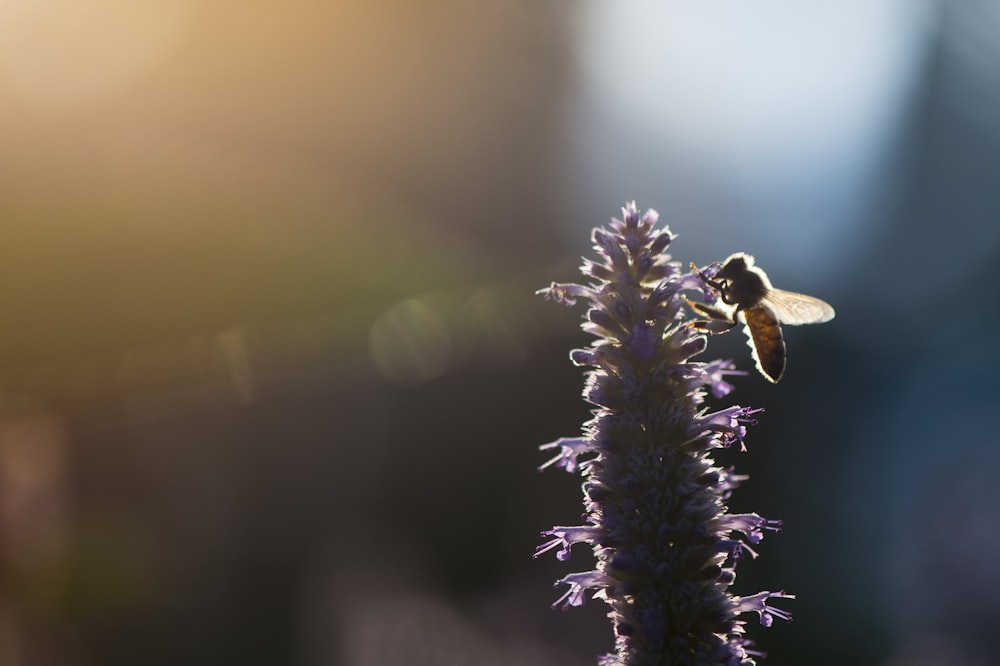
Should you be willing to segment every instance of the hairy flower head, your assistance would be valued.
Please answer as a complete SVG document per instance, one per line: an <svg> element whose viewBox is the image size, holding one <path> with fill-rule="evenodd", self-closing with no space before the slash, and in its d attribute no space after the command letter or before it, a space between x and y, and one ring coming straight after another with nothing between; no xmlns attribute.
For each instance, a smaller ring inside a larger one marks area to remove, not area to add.
<svg viewBox="0 0 1000 666"><path fill-rule="evenodd" d="M601 666L752 664L755 653L744 633L743 613L757 613L765 627L776 617L789 620L790 614L769 604L770 600L792 596L768 591L741 598L729 592L740 557L756 557L755 547L767 530L780 531L780 522L754 514L730 514L724 502L745 477L715 464L712 450L743 443L757 410L736 405L712 411L704 405L707 394L720 399L733 389L724 377L740 373L727 361L696 362L689 360L705 350L707 339L687 322L684 293L712 291L698 272L686 272L665 253L674 237L667 228L656 229L657 215L652 209L641 216L633 202L608 227L592 231L597 259L585 259L581 271L590 279L588 285L555 283L538 293L568 306L582 300L589 306L582 328L597 338L588 348L571 351L572 362L588 368L584 396L595 408L580 437L562 438L540 447L554 454L542 467L556 466L583 475L585 524L548 529L535 556L553 549L560 560L569 559L572 546L581 542L592 548L597 562L593 570L565 575L558 583L567 586L555 605L565 607L581 605L588 594L609 604L616 650L600 659Z"/></svg>

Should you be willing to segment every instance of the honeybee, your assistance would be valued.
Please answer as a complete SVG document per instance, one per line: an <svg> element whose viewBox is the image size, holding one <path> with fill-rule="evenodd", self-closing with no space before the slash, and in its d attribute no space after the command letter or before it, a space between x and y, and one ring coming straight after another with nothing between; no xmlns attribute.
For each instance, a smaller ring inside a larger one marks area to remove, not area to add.
<svg viewBox="0 0 1000 666"><path fill-rule="evenodd" d="M700 303L687 302L698 312L715 320L693 322L693 326L714 333L727 332L739 323L741 313L744 326L757 368L764 377L773 383L778 383L783 373L786 360L786 349L779 324L798 325L821 323L834 319L834 309L828 303L815 297L774 288L763 270L754 265L754 257L744 253L736 253L727 258L713 275L704 273L692 264L693 270L709 285L719 292L722 302L733 307L726 310Z"/></svg>

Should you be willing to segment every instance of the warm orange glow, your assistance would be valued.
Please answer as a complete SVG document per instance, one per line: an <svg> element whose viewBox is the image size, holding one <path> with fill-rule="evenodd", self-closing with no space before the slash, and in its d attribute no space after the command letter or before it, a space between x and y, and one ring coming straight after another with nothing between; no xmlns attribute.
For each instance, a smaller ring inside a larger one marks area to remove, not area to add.
<svg viewBox="0 0 1000 666"><path fill-rule="evenodd" d="M281 320L315 321L357 308L376 313L482 264L479 248L454 234L504 218L499 205L519 207L507 178L521 188L532 187L532 171L514 167L550 121L536 109L547 102L556 65L511 42L512 35L545 30L534 13L503 5L467 5L448 0L426 3L345 1L275 3L95 0L0 1L0 320L6 323L0 345L0 370L12 370L14 391L60 383L84 386L112 376L137 378L146 349L182 348L185 340L219 339L221 352L244 399L253 392L240 347L225 332Z"/></svg>
<svg viewBox="0 0 1000 666"><path fill-rule="evenodd" d="M20 103L31 113L47 117L69 117L109 102L155 70L177 47L190 19L191 0L154 0L138 3L121 0L53 0L38 2L16 1L0 3L0 88L11 103Z"/></svg>

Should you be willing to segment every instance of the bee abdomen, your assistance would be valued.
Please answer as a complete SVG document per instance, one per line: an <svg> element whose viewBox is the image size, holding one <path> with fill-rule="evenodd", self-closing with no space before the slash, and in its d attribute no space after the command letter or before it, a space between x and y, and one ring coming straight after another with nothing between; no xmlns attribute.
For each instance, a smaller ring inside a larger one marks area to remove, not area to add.
<svg viewBox="0 0 1000 666"><path fill-rule="evenodd" d="M743 310L746 326L746 330L758 370L767 378L775 383L781 378L785 365L786 351L777 317L765 306L758 306Z"/></svg>

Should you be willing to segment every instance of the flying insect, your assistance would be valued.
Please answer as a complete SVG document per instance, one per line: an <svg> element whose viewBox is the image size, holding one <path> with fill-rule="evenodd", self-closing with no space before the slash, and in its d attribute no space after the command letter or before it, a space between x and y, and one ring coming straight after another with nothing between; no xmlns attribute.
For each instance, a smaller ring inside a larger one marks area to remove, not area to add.
<svg viewBox="0 0 1000 666"><path fill-rule="evenodd" d="M732 329L742 320L757 368L764 377L774 384L783 376L786 360L786 351L780 324L794 325L815 324L829 321L835 317L834 309L823 300L803 294L774 288L765 272L754 264L754 257L744 253L735 253L727 258L714 273L707 269L704 273L692 264L693 269L705 283L718 291L722 302L733 307L724 309L690 301L689 306L714 321L695 321L692 326L713 333L721 333Z"/></svg>

